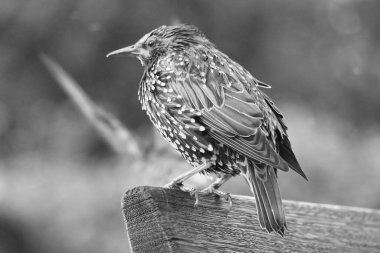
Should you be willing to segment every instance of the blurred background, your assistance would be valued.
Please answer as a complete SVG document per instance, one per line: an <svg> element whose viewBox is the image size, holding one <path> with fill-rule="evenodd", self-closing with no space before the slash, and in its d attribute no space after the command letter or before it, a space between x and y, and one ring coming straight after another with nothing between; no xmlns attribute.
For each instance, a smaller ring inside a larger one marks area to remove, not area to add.
<svg viewBox="0 0 380 253"><path fill-rule="evenodd" d="M181 22L197 25L218 48L240 63L259 79L273 86L272 90L266 90L284 114L294 150L310 182L305 181L295 173L280 173L279 181L284 199L372 208L380 208L380 98L380 1L325 0L319 1L274 0L264 1L240 0L194 1L65 0L1 0L0 6L0 252L129 252L129 247L120 209L120 198L126 190L139 185L161 186L190 167L159 138L137 100L137 89L143 69L137 59L105 59L106 53L135 42L144 34L161 25ZM154 144L160 151L159 155L149 155L144 160L131 156L122 158L115 154L83 117L49 74L39 58L40 51L48 54L63 66L80 84L89 96L120 119L141 142ZM239 177L226 184L222 190L235 194L251 195L245 182ZM200 188L205 187L212 179L198 176L192 179L189 183Z"/></svg>

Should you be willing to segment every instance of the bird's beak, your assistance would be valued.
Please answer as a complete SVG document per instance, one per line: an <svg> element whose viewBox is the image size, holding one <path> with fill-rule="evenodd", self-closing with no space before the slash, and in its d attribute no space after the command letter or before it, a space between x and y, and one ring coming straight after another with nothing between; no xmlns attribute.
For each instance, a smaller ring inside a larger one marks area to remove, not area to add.
<svg viewBox="0 0 380 253"><path fill-rule="evenodd" d="M124 48L123 48L113 51L107 54L106 57L115 56L122 56L126 55L129 56L138 55L140 52L140 47L135 44Z"/></svg>

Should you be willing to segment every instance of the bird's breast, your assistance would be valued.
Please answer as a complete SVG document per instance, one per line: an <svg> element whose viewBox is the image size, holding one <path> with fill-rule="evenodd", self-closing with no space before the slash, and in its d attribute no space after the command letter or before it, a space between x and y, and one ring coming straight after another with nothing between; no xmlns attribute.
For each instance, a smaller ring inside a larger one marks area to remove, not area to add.
<svg viewBox="0 0 380 253"><path fill-rule="evenodd" d="M143 110L145 110L152 123L160 133L187 161L196 166L207 161L215 160L214 145L210 141L205 132L207 128L198 122L198 118L201 113L183 103L181 96L175 92L172 85L175 85L171 79L172 72L168 69L165 73L157 71L155 68L152 68L146 72L140 84L139 93L139 99L142 105ZM171 82L166 81L171 80Z"/></svg>

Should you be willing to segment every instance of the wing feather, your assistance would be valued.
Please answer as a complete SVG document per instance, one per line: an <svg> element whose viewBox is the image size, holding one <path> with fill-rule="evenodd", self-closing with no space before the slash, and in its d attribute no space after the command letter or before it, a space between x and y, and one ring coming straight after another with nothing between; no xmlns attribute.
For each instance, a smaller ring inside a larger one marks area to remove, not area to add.
<svg viewBox="0 0 380 253"><path fill-rule="evenodd" d="M197 92L200 94L197 94L196 89L197 87L187 80L181 83L186 93L182 94L184 98L187 98L192 104L194 109L195 108L204 108L204 104L208 102L205 101L205 97L204 93L200 92ZM203 100L204 103L200 102Z"/></svg>
<svg viewBox="0 0 380 253"><path fill-rule="evenodd" d="M287 172L289 168L287 164L275 151L270 145L260 128L258 128L256 133L248 138L244 138L239 136L234 138L230 138L216 131L209 131L209 134L218 141L236 150L240 153L244 155L252 160L256 160Z"/></svg>
<svg viewBox="0 0 380 253"><path fill-rule="evenodd" d="M239 78L235 77L233 71L223 71L223 66L219 69L215 68L211 69L212 64L209 62L200 62L200 58L193 55L187 55L187 58L190 63L184 66L180 64L170 66L175 76L168 80L168 86L172 88L175 96L181 99L183 104L182 108L188 108L200 113L196 118L196 123L204 126L208 136L229 147L234 149L249 159L258 161L282 170L287 171L289 168L287 164L274 149L264 133L261 129L264 115L261 110L255 99L249 92L252 87L248 88ZM178 120L183 119L175 113L172 116ZM192 63L193 58L198 58L196 62ZM227 64L237 64L231 61ZM257 85L255 82L249 85Z"/></svg>

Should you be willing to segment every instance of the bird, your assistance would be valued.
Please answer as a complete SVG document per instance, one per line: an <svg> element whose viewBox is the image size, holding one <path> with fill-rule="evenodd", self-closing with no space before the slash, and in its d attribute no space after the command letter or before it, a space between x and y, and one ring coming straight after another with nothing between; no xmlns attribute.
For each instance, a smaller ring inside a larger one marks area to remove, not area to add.
<svg viewBox="0 0 380 253"><path fill-rule="evenodd" d="M218 49L197 26L186 24L159 27L144 35L134 44L111 52L106 56L133 56L138 58L144 69L138 92L138 98L151 121L161 134L194 168L172 180L166 187L184 189L183 182L198 173L205 174L216 174L218 178L202 192L214 193L231 201L230 195L218 190L224 183L234 176L241 175L245 178L255 198L259 223L262 229L269 233L273 232L283 236L287 227L283 205L277 180L277 172L293 170L307 180L292 150L283 116L272 100L262 91L272 87L257 79L247 70Z"/></svg>

